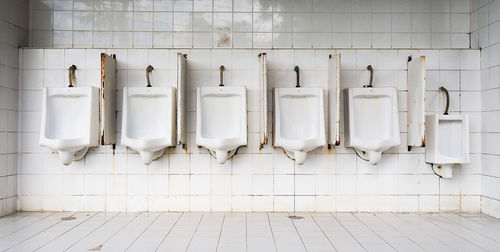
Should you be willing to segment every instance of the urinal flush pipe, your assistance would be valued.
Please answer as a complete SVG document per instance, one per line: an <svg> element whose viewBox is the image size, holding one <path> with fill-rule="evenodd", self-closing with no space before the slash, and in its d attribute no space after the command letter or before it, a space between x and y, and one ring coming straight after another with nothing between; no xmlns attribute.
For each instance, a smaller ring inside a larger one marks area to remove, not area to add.
<svg viewBox="0 0 500 252"><path fill-rule="evenodd" d="M225 68L222 64L219 68L220 76L220 82L219 86L224 86L223 81L223 73L225 69Z"/></svg>
<svg viewBox="0 0 500 252"><path fill-rule="evenodd" d="M77 68L75 65L71 65L68 69L68 73L69 83L68 87L74 87L73 82L73 80L76 84L76 77L75 72Z"/></svg>
<svg viewBox="0 0 500 252"><path fill-rule="evenodd" d="M450 99L448 90L444 87L442 87L444 86L440 87L440 91L443 91L445 93L446 97L446 106L445 110L444 115L448 115L448 114Z"/></svg>
<svg viewBox="0 0 500 252"><path fill-rule="evenodd" d="M148 65L146 69L146 73L147 87L152 87L150 83L150 75L153 70L154 70L153 66L149 65Z"/></svg>
<svg viewBox="0 0 500 252"><path fill-rule="evenodd" d="M295 66L294 69L294 70L296 73L296 88L300 88L299 79L300 79L299 76L299 66Z"/></svg>
<svg viewBox="0 0 500 252"><path fill-rule="evenodd" d="M374 86L372 85L373 79L373 69L371 65L368 65L367 68L368 71L369 69L370 73L370 78L369 83L370 84L363 86L366 87L372 88Z"/></svg>

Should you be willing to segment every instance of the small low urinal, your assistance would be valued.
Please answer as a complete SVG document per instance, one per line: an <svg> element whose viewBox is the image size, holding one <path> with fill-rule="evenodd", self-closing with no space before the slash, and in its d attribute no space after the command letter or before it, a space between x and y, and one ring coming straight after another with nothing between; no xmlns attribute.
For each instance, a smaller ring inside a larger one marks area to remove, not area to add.
<svg viewBox="0 0 500 252"><path fill-rule="evenodd" d="M447 99L447 108L444 114L439 114L425 115L426 125L425 131L426 141L426 162L432 164L435 172L444 178L452 178L452 166L455 164L464 164L469 163L470 157L469 148L469 123L467 115L448 115L449 97L447 90L446 89ZM436 172L435 166L439 169Z"/></svg>
<svg viewBox="0 0 500 252"><path fill-rule="evenodd" d="M235 153L238 147L247 145L247 118L246 114L247 110L246 95L246 87L228 87L220 86L218 87L202 87L197 88L197 115L196 138L196 144L209 150L212 155L216 157L217 161L222 164Z"/></svg>
<svg viewBox="0 0 500 252"><path fill-rule="evenodd" d="M434 114L426 116L426 127L425 131L426 139L426 162L438 166L438 174L445 178L452 178L452 166L455 164L462 164L469 163L469 128L467 115L450 115Z"/></svg>
<svg viewBox="0 0 500 252"><path fill-rule="evenodd" d="M370 86L363 88L352 88L344 89L345 138L345 147L353 147L360 157L368 161L372 164L376 164L380 161L382 152L397 146L400 144L400 137L398 115L397 94L395 88L374 88Z"/></svg>
<svg viewBox="0 0 500 252"><path fill-rule="evenodd" d="M297 164L302 165L307 157L307 153L319 147L326 145L326 138L323 97L323 90L320 88L275 88L275 113L274 146L283 148L289 157L295 160Z"/></svg>
<svg viewBox="0 0 500 252"><path fill-rule="evenodd" d="M43 94L41 126L39 144L48 147L57 152L64 165L69 165L75 160L79 160L83 158L90 147L96 147L99 143L99 89L92 87L67 87L65 88L43 88Z"/></svg>
<svg viewBox="0 0 500 252"><path fill-rule="evenodd" d="M139 152L141 159L144 164L148 165L154 160L162 156L166 148L176 144L175 123L176 107L175 88L171 87L125 87L123 90L123 110L122 121L121 144L131 148Z"/></svg>

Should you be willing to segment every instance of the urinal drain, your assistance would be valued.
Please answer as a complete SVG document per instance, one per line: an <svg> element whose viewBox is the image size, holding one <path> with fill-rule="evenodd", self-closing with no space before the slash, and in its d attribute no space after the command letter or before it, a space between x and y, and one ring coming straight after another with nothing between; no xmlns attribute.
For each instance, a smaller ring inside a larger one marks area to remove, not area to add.
<svg viewBox="0 0 500 252"><path fill-rule="evenodd" d="M290 219L303 219L303 217L301 216L291 215L287 217Z"/></svg>

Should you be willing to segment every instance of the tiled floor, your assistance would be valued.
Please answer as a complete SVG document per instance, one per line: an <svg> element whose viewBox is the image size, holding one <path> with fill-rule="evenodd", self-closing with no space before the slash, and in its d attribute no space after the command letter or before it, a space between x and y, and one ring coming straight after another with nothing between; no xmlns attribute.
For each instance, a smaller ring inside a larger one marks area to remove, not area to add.
<svg viewBox="0 0 500 252"><path fill-rule="evenodd" d="M500 220L481 214L450 213L430 214L356 213L293 213L303 218L293 219L286 213L146 213L60 212L21 212L0 218L0 250L5 251L60 251L64 250L75 251L239 251L414 251L500 251Z"/></svg>

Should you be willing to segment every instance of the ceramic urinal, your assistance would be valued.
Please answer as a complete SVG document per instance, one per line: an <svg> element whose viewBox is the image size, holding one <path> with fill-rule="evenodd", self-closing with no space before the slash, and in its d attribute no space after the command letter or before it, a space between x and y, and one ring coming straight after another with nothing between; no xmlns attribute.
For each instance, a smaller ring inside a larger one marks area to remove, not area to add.
<svg viewBox="0 0 500 252"><path fill-rule="evenodd" d="M99 89L92 87L68 87L64 88L43 88L43 96L41 126L39 143L57 152L64 165L69 165L75 160L79 160L83 158L90 147L96 147L99 143Z"/></svg>
<svg viewBox="0 0 500 252"><path fill-rule="evenodd" d="M289 157L293 158L299 165L303 164L307 157L307 153L319 147L326 145L325 120L323 98L323 90L320 88L275 88L275 105L274 146L283 148Z"/></svg>
<svg viewBox="0 0 500 252"><path fill-rule="evenodd" d="M205 87L197 88L197 115L196 144L209 150L219 163L223 163L234 154L239 146L247 145L247 118L246 113L247 109L246 94L246 87L228 87L220 86L218 87Z"/></svg>
<svg viewBox="0 0 500 252"><path fill-rule="evenodd" d="M367 87L363 88L349 88L344 90L345 136L345 147L353 147L361 158L368 160L372 164L376 164L380 161L382 152L397 146L400 144L400 136L398 116L397 94L395 88L380 88Z"/></svg>
<svg viewBox="0 0 500 252"><path fill-rule="evenodd" d="M425 131L426 139L426 162L437 165L439 169L436 172L445 178L452 178L452 165L469 163L469 125L467 115L450 115L434 114L426 116L426 127Z"/></svg>
<svg viewBox="0 0 500 252"><path fill-rule="evenodd" d="M121 144L129 147L139 152L141 159L144 164L148 165L154 160L162 156L166 148L176 144L176 119L176 109L175 88L171 87L125 87L123 90L123 110L122 121Z"/></svg>

